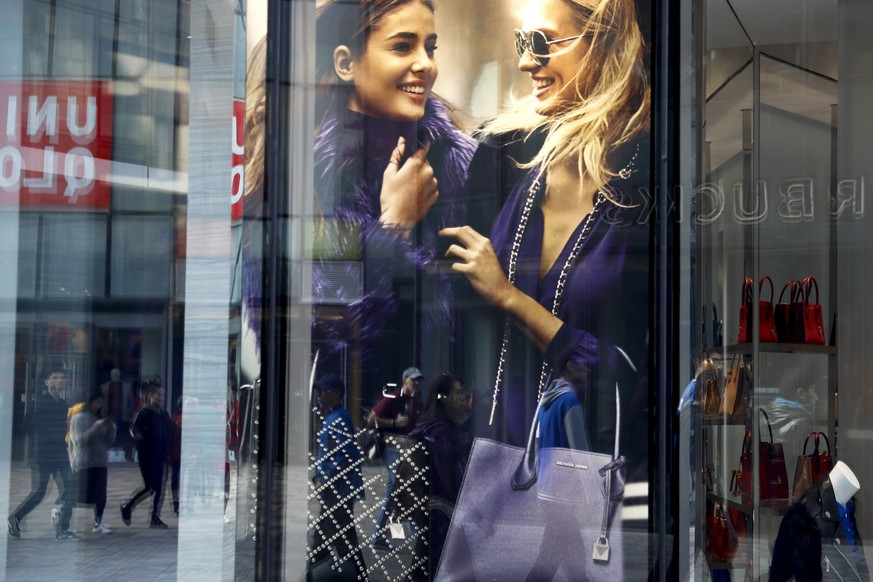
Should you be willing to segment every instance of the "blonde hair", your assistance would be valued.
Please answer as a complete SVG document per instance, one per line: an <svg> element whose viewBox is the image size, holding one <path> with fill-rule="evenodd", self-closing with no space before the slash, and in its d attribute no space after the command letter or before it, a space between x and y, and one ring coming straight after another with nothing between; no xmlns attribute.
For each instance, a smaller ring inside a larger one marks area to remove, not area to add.
<svg viewBox="0 0 873 582"><path fill-rule="evenodd" d="M256 201L259 205L264 178L263 166L264 162L265 140L266 92L266 35L253 47L248 59L247 70L246 89L245 138L244 199Z"/></svg>
<svg viewBox="0 0 873 582"><path fill-rule="evenodd" d="M548 55L553 58L574 50L579 42L590 41L590 48L580 62L577 72L570 81L576 88L576 101L562 107L554 114L543 116L535 112L536 98L531 96L517 102L509 111L496 117L485 124L483 134L491 135L522 131L526 136L541 130L546 135L543 145L532 161L517 164L523 168L538 168L540 176L557 165L576 164L580 175L592 181L597 189L602 189L623 168L614 166L619 160L611 159L619 148L633 142L638 135L649 129L650 89L644 66L645 44L637 22L634 0L563 0L574 13L576 22L583 37L566 48Z"/></svg>

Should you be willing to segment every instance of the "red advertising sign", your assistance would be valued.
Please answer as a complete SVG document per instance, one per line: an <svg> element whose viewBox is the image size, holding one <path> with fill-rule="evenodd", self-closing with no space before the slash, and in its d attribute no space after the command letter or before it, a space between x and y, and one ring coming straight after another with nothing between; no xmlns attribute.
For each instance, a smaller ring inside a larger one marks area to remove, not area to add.
<svg viewBox="0 0 873 582"><path fill-rule="evenodd" d="M70 207L108 208L110 201L109 169L112 156L112 128L113 102L110 82L100 81L22 81L0 83L0 205L25 207L46 205Z"/></svg>
<svg viewBox="0 0 873 582"><path fill-rule="evenodd" d="M235 220L243 218L243 197L245 185L244 180L244 165L245 161L244 150L245 102L236 98L233 102L232 145L231 197L231 218Z"/></svg>

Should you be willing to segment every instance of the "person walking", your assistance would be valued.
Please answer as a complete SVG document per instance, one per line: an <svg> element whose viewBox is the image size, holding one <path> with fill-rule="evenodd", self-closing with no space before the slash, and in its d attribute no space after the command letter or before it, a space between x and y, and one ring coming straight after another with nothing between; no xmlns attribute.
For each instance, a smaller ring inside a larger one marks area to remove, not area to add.
<svg viewBox="0 0 873 582"><path fill-rule="evenodd" d="M382 455L383 464L387 471L385 493L380 512L377 518L371 544L374 549L385 551L392 549L385 534L392 509L391 502L391 493L394 489L397 468L400 458L400 449L390 435L408 435L413 429L424 408L420 395L423 374L417 367L409 367L402 373L402 385L400 394L385 394L370 414L367 421L368 425L381 431L381 435L384 440L384 449Z"/></svg>
<svg viewBox="0 0 873 582"><path fill-rule="evenodd" d="M353 422L347 409L342 405L345 392L345 383L337 374L327 373L318 380L314 386L318 409L325 414L318 435L314 482L320 506L319 516L309 527L314 530L306 580L317 579L316 569L329 558L333 548L336 564L351 562L358 579L367 580L367 572L355 525L354 505L357 498L363 499L364 491L360 452L355 443Z"/></svg>
<svg viewBox="0 0 873 582"><path fill-rule="evenodd" d="M115 442L116 434L116 425L113 417L98 418L105 401L102 392L98 389L89 396L85 409L74 415L70 424L70 464L78 479L80 499L89 504L94 504L94 525L91 533L108 534L113 530L102 521L106 504L108 476L108 447Z"/></svg>
<svg viewBox="0 0 873 582"><path fill-rule="evenodd" d="M8 532L11 537L20 538L21 534L20 523L43 499L46 493L49 479L53 478L60 493L56 507L52 510L52 521L55 526L55 536L59 541L79 537L69 530L75 487L73 483L65 439L68 404L63 398L69 383L66 374L61 370L54 370L48 374L45 380L46 389L37 398L32 411L25 419L25 429L29 436L32 479L32 489L30 493L7 519Z"/></svg>
<svg viewBox="0 0 873 582"><path fill-rule="evenodd" d="M153 495L151 518L149 527L156 529L168 529L168 525L160 519L161 498L172 430L172 422L164 407L166 395L165 390L158 382L145 385L145 403L137 412L131 426L131 435L136 440L139 466L145 486L120 507L122 522L127 526L131 525L132 513L138 503Z"/></svg>

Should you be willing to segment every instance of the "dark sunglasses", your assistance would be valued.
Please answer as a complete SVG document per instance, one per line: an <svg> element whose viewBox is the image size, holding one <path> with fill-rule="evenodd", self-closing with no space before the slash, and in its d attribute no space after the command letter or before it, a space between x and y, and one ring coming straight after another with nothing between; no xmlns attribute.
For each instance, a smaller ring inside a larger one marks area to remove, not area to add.
<svg viewBox="0 0 873 582"><path fill-rule="evenodd" d="M549 41L544 31L536 30L525 31L516 29L514 30L515 36L515 46L518 57L522 58L525 52L529 52L533 60L540 66L546 66L551 58L547 56L550 51L550 45L562 43L578 39L584 35L578 35Z"/></svg>

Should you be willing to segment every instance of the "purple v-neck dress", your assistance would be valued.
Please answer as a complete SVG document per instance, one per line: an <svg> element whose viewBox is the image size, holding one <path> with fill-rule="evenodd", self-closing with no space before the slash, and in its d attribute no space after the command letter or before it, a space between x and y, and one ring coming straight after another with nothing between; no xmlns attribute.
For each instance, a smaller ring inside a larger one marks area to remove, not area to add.
<svg viewBox="0 0 873 582"><path fill-rule="evenodd" d="M614 436L614 420L610 422L618 360L613 346L621 347L638 367L643 363L647 334L649 249L646 222L638 218L641 208L625 209L606 201L596 217L573 266L568 269L565 290L557 315L564 323L544 353L539 352L515 325L511 326L497 415L498 426L505 422L504 437L510 442L521 445L525 442L536 405L541 366L544 358L556 376L569 365L576 370L587 368L588 381L582 392L589 404L589 425L596 450L598 441L608 444ZM585 223L583 219L542 281L537 280L544 232L543 216L538 199L534 204L520 245L515 286L551 312L560 273ZM492 224L491 242L504 269L508 273L511 248L532 180L533 171L527 180L517 186ZM630 199L631 188L617 180L609 186Z"/></svg>

